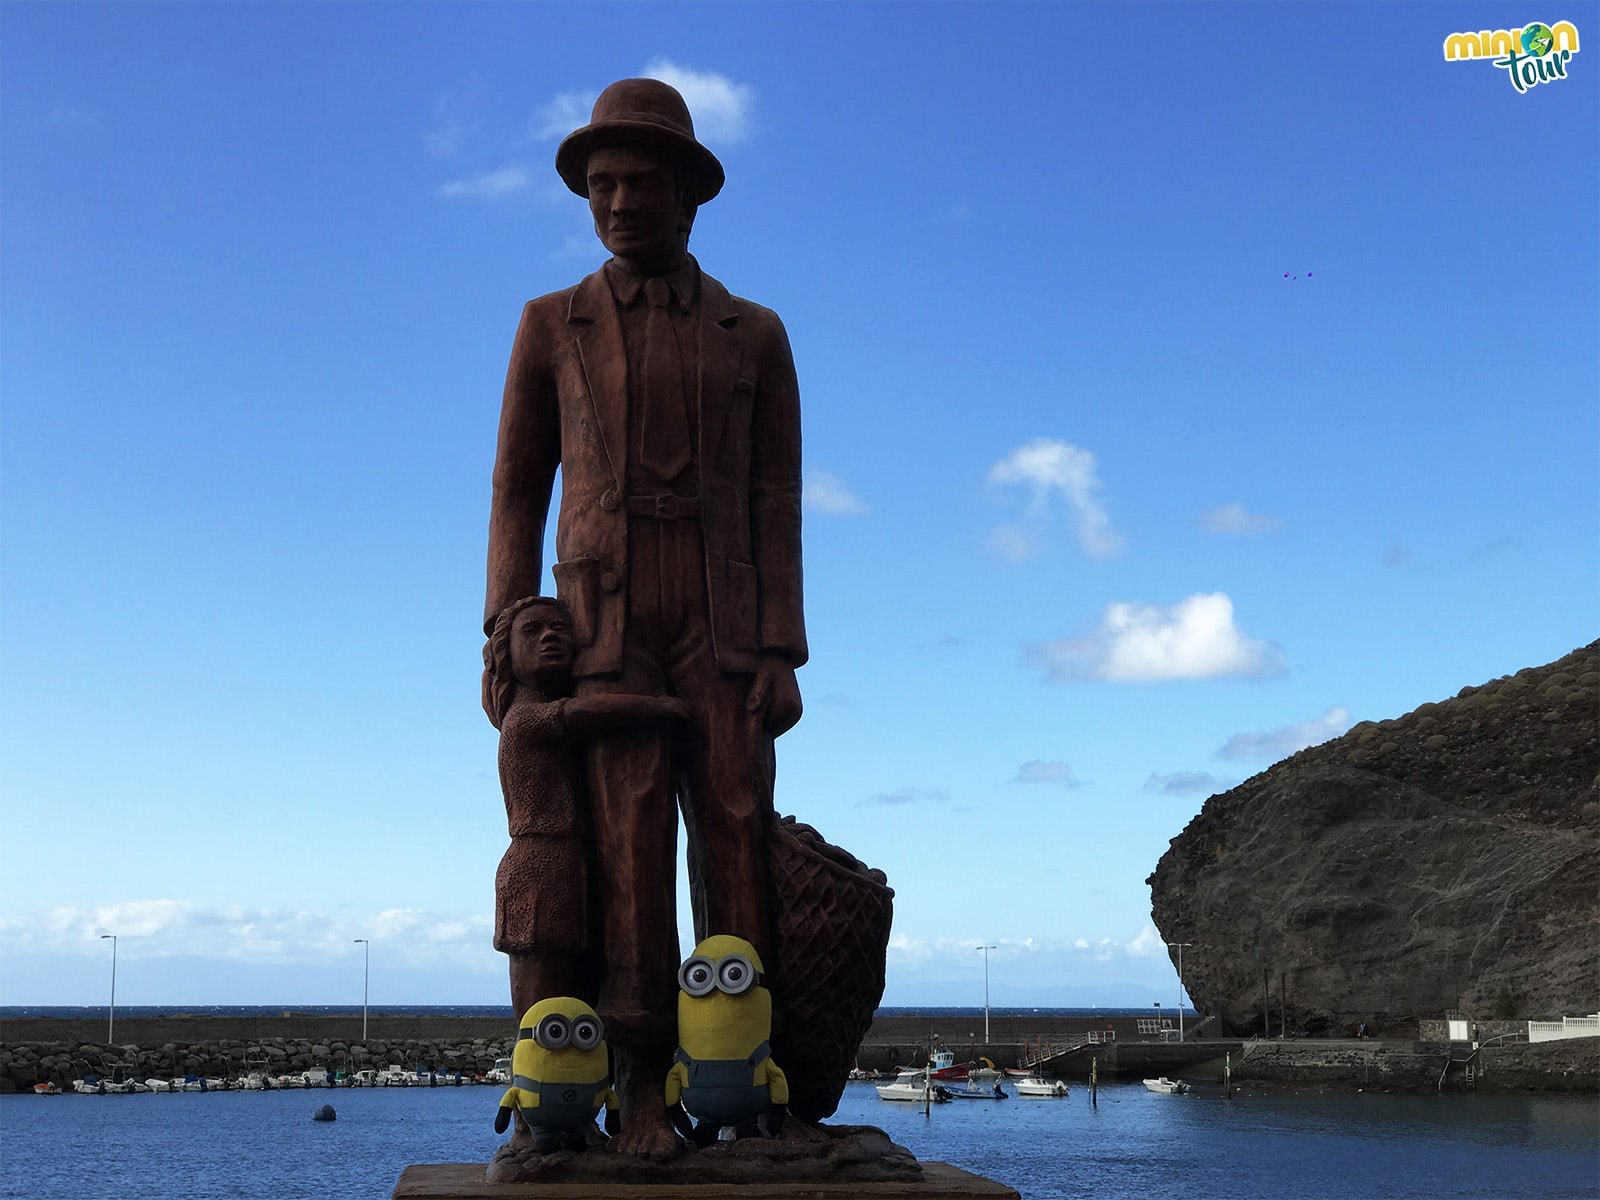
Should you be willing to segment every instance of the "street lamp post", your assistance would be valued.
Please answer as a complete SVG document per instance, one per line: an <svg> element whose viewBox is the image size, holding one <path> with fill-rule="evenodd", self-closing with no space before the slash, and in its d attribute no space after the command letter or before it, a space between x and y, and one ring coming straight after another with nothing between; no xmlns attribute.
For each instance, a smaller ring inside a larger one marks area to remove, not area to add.
<svg viewBox="0 0 1600 1200"><path fill-rule="evenodd" d="M370 943L369 939L353 939L353 944L358 943L364 946L363 1006L363 1029L362 1038L364 1044L367 1040L368 1020L368 992L370 961Z"/></svg>
<svg viewBox="0 0 1600 1200"><path fill-rule="evenodd" d="M108 1030L107 1045L113 1045L116 969L117 947L117 935L113 934L100 935L100 940L109 939L113 941L113 953L111 974L110 1003L108 1010Z"/></svg>
<svg viewBox="0 0 1600 1200"><path fill-rule="evenodd" d="M1158 1000L1154 1005L1156 1012L1156 1037L1158 1041L1165 1042L1161 1019L1161 1004Z"/></svg>
<svg viewBox="0 0 1600 1200"><path fill-rule="evenodd" d="M1178 960L1177 969L1180 988L1179 995L1179 1042L1184 1041L1183 1026L1183 1006L1184 992L1182 978L1182 952L1185 947L1192 947L1194 943L1168 943L1169 948L1175 947L1178 952Z"/></svg>
<svg viewBox="0 0 1600 1200"><path fill-rule="evenodd" d="M984 953L985 987L985 1042L986 1048L990 1043L990 1028L989 1021L990 1015L989 992L989 951L998 947L986 944L976 947Z"/></svg>

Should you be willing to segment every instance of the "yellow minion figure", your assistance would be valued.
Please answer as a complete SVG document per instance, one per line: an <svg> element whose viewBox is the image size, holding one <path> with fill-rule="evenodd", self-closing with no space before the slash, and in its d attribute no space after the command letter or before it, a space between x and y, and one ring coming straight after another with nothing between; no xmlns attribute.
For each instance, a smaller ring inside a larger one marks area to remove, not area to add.
<svg viewBox="0 0 1600 1200"><path fill-rule="evenodd" d="M573 997L553 997L537 1002L523 1015L512 1059L513 1082L502 1097L493 1128L502 1134L511 1122L513 1112L519 1113L533 1135L535 1149L544 1154L565 1146L576 1151L586 1148L588 1133L603 1107L607 1111L608 1125L613 1124L619 1100L610 1086L608 1054L601 1020L589 1005Z"/></svg>
<svg viewBox="0 0 1600 1200"><path fill-rule="evenodd" d="M764 984L764 968L754 947L742 938L718 934L702 941L679 969L678 1048L666 1081L665 1098L680 1131L701 1145L761 1133L772 1136L781 1128L788 1100L788 1085L784 1074L771 1057L772 996ZM684 1109L700 1122L689 1131Z"/></svg>

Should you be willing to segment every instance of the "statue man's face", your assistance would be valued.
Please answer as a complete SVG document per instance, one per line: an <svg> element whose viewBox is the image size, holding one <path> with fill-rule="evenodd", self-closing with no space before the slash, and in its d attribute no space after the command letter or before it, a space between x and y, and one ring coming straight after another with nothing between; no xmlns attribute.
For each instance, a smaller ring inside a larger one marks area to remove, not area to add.
<svg viewBox="0 0 1600 1200"><path fill-rule="evenodd" d="M519 680L547 691L562 690L570 679L575 653L575 641L564 612L553 604L532 604L518 613L513 620L510 639L511 672Z"/></svg>
<svg viewBox="0 0 1600 1200"><path fill-rule="evenodd" d="M589 157L587 176L590 206L598 238L613 255L647 266L671 268L682 253L687 224L684 190L672 163L652 150L631 146L612 146L595 150Z"/></svg>

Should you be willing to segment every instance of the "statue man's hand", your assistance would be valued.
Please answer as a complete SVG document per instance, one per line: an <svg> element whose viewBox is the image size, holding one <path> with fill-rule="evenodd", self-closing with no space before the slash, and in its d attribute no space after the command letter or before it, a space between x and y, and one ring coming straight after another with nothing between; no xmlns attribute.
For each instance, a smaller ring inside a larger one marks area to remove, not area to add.
<svg viewBox="0 0 1600 1200"><path fill-rule="evenodd" d="M779 736L797 723L802 713L802 703L794 669L778 657L767 656L762 659L751 688L747 705L748 711L759 716L765 731L773 737Z"/></svg>

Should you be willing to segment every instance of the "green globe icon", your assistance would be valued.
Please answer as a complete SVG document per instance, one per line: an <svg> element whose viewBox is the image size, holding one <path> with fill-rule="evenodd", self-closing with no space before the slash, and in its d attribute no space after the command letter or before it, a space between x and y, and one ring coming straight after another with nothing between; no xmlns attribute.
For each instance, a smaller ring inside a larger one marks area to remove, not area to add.
<svg viewBox="0 0 1600 1200"><path fill-rule="evenodd" d="M1526 53L1536 56L1545 56L1550 50L1553 43L1553 33L1549 26L1536 23L1525 28L1521 35L1522 48Z"/></svg>

